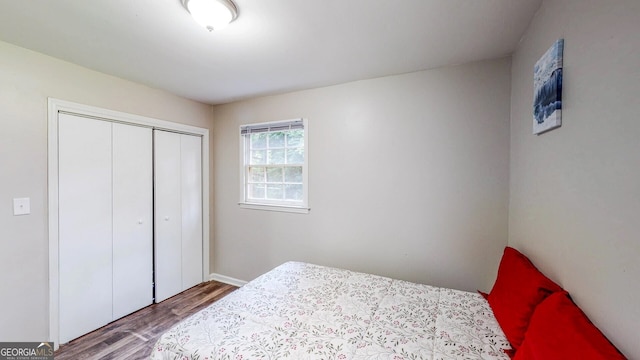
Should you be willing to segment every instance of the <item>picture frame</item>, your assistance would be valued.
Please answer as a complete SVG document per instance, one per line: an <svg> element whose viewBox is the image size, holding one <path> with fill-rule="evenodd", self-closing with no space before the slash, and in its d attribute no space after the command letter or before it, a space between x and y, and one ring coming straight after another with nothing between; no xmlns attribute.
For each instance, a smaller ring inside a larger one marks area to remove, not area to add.
<svg viewBox="0 0 640 360"><path fill-rule="evenodd" d="M533 113L533 134L539 135L543 133L561 126L562 122L562 97L563 75L563 59L564 39L558 39L536 63L534 67L534 90Z"/></svg>

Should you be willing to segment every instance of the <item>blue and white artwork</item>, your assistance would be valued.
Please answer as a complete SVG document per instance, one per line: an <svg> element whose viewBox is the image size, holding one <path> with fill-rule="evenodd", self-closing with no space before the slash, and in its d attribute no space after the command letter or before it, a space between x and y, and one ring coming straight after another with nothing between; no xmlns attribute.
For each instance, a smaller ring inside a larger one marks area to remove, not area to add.
<svg viewBox="0 0 640 360"><path fill-rule="evenodd" d="M533 115L533 134L540 134L544 132L561 126L562 101L563 55L564 39L559 39L554 44L536 63L534 69L534 92Z"/></svg>

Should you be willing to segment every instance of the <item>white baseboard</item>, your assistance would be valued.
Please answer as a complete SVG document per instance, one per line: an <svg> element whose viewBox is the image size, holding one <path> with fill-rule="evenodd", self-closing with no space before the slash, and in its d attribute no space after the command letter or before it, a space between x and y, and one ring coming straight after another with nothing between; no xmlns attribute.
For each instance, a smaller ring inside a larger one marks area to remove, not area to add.
<svg viewBox="0 0 640 360"><path fill-rule="evenodd" d="M217 281L227 284L240 287L244 286L248 282L243 280L242 280L223 275L215 273L211 273L213 274L210 274L210 280L214 280Z"/></svg>

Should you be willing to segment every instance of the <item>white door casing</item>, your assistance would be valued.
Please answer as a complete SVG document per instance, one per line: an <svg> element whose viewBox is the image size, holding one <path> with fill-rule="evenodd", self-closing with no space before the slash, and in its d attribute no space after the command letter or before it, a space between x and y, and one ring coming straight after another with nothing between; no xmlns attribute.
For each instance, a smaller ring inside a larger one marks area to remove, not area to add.
<svg viewBox="0 0 640 360"><path fill-rule="evenodd" d="M62 337L60 332L61 310L60 277L61 273L60 254L60 232L61 228L59 212L60 200L60 195L66 196L63 189L59 189L59 140L58 136L59 118L65 115L73 115L100 120L105 120L114 122L199 136L202 142L202 236L204 240L202 244L202 278L208 278L209 274L209 174L209 133L207 129L104 109L52 98L48 98L48 216L49 250L49 332L48 341L54 342L54 348L58 348ZM82 150L90 148L94 144L88 141ZM62 231L66 231L64 225ZM92 297L91 301L97 300Z"/></svg>

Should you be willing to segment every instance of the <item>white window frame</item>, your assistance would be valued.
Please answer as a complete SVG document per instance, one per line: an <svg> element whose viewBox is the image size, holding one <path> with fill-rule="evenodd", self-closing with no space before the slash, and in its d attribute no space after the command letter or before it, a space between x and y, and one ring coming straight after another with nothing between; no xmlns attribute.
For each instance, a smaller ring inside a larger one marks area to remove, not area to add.
<svg viewBox="0 0 640 360"><path fill-rule="evenodd" d="M247 124L241 125L239 130L240 156L239 162L240 174L240 197L239 206L242 208L258 210L274 211L306 214L310 212L308 197L308 190L309 186L308 175L309 158L308 153L308 133L309 131L307 119L302 118L300 119L294 119L268 122ZM242 132L243 128L270 127L277 127L284 124L296 121L302 121L304 132L304 158L302 167L303 199L301 205L288 204L283 202L271 201L258 202L248 199L247 188L247 175L246 166L249 155L248 142Z"/></svg>

